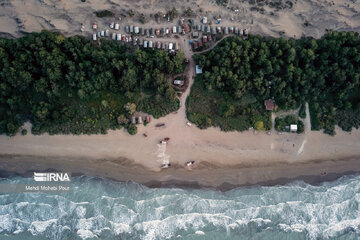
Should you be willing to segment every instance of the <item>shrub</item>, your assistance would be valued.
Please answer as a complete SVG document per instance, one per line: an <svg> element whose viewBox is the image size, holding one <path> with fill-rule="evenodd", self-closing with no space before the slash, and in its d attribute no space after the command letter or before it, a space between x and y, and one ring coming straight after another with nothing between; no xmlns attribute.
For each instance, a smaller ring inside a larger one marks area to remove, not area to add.
<svg viewBox="0 0 360 240"><path fill-rule="evenodd" d="M27 135L27 130L26 129L22 129L21 134L22 135L24 136Z"/></svg>
<svg viewBox="0 0 360 240"><path fill-rule="evenodd" d="M99 10L101 11L96 11L94 12L96 16L100 18L107 17L114 17L115 14L112 12L108 10Z"/></svg>

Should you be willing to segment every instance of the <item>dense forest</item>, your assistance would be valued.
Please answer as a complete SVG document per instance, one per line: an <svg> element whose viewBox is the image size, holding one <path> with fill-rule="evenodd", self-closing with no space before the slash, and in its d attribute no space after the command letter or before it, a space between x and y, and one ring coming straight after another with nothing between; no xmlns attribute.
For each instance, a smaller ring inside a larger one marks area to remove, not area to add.
<svg viewBox="0 0 360 240"><path fill-rule="evenodd" d="M39 33L32 33L18 39L0 39L0 133L14 135L26 120L33 124L32 132L37 135L46 132L53 134L81 134L106 133L107 129L115 129L124 126L132 133L136 133L136 127L129 125L128 121L129 117L135 110L147 112L156 117L162 116L177 109L179 104L175 91L168 80L169 75L184 72L184 58L181 52L171 55L166 52L151 49L141 50L119 44L115 41L101 40L100 44L92 42L86 38L78 36L66 38L57 33L45 31Z"/></svg>
<svg viewBox="0 0 360 240"><path fill-rule="evenodd" d="M335 134L334 128L337 123L343 130L350 131L352 127L358 128L360 121L360 90L359 86L360 70L360 41L359 34L354 32L330 32L320 39L306 38L299 39L267 38L256 36L251 36L246 40L236 37L231 37L224 40L215 48L208 52L194 56L195 61L203 68L204 73L195 78L198 82L192 90L188 104L188 118L203 128L211 125L218 126L225 130L244 130L262 121L265 127L269 117L265 112L264 99L273 99L278 107L283 110L294 109L309 101L313 131L322 129L329 134ZM197 99L203 100L201 107L197 103ZM301 109L301 117L305 116L304 109Z"/></svg>

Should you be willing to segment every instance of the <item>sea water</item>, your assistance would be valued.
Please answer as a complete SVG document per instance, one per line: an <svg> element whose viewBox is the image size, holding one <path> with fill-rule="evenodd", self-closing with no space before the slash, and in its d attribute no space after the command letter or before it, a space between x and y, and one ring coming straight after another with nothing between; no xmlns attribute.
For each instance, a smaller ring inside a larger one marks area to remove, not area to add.
<svg viewBox="0 0 360 240"><path fill-rule="evenodd" d="M0 195L0 239L67 239L216 239L273 239L277 240L320 239L341 239L345 240L360 239L360 175L342 177L334 182L325 182L315 186L299 181L285 185L268 187L262 186L242 187L224 192L212 189L150 188L132 182L124 183L84 176L72 178L72 192L55 194L43 193L13 193ZM3 178L0 183L30 183L31 179L19 177Z"/></svg>

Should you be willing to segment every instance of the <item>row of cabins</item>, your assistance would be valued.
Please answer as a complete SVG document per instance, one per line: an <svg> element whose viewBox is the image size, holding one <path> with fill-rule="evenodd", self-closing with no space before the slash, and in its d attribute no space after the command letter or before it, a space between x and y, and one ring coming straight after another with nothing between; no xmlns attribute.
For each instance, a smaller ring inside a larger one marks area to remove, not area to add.
<svg viewBox="0 0 360 240"><path fill-rule="evenodd" d="M248 30L246 29L241 29L237 27L219 27L221 26L215 27L216 26L211 27L208 25L197 25L196 30L198 31L193 31L192 35L194 36L192 37L197 37L199 36L199 32L202 32L214 35L217 34L234 34L240 36L247 36L248 34Z"/></svg>
<svg viewBox="0 0 360 240"><path fill-rule="evenodd" d="M179 50L179 44L166 42L162 42L156 41L158 42L152 41L144 40L140 38L124 35L126 34L115 33L117 32L112 32L110 37L114 40L120 41L133 44L134 46L137 45L142 46L145 48L156 48L166 50ZM104 30L106 31L100 31L97 33L93 34L92 40L96 41L98 37L109 37L110 35L109 30Z"/></svg>
<svg viewBox="0 0 360 240"><path fill-rule="evenodd" d="M149 123L151 120L149 115L145 115L147 116L137 116L139 117L132 116L131 119L131 123L134 124L142 124L143 122L143 121L147 123Z"/></svg>
<svg viewBox="0 0 360 240"><path fill-rule="evenodd" d="M173 34L179 33L185 33L183 28L180 26L175 26L168 28L162 27L164 28L159 29L149 28L151 29L146 29L144 28L131 25L128 25L124 27L124 29L126 33L143 35L146 36L152 36L156 35L157 36Z"/></svg>

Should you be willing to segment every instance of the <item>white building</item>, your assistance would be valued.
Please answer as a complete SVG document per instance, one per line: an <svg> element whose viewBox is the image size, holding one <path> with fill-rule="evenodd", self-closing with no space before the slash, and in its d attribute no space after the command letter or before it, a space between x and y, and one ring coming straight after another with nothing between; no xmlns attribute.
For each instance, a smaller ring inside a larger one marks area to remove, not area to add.
<svg viewBox="0 0 360 240"><path fill-rule="evenodd" d="M169 48L167 49L172 50L173 48L173 43L169 43Z"/></svg>
<svg viewBox="0 0 360 240"><path fill-rule="evenodd" d="M172 33L176 33L177 31L176 26L173 26L172 31Z"/></svg>
<svg viewBox="0 0 360 240"><path fill-rule="evenodd" d="M196 70L196 74L202 74L203 73L201 67L200 69L199 65L197 65L195 66Z"/></svg>
<svg viewBox="0 0 360 240"><path fill-rule="evenodd" d="M114 28L116 29L114 30L119 30L119 23L116 23Z"/></svg>
<svg viewBox="0 0 360 240"><path fill-rule="evenodd" d="M95 34L94 33L92 38L95 42L97 39L97 35Z"/></svg>
<svg viewBox="0 0 360 240"><path fill-rule="evenodd" d="M298 128L296 124L291 124L290 126L290 130L291 132L295 132L299 129Z"/></svg>
<svg viewBox="0 0 360 240"><path fill-rule="evenodd" d="M202 19L202 23L205 24L207 23L207 17L203 17Z"/></svg>
<svg viewBox="0 0 360 240"><path fill-rule="evenodd" d="M121 34L119 32L117 35L117 40L120 41L121 39Z"/></svg>

